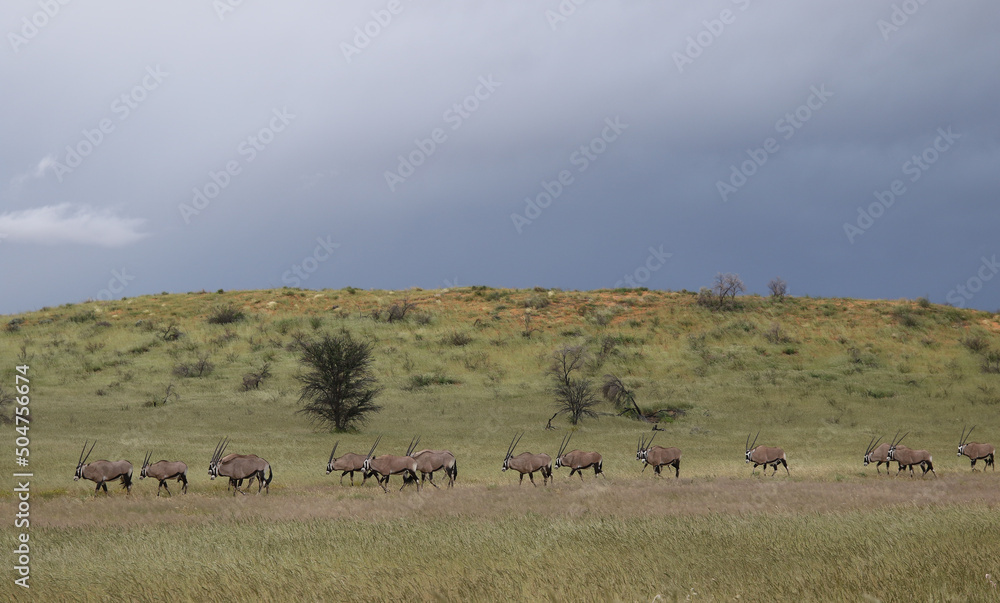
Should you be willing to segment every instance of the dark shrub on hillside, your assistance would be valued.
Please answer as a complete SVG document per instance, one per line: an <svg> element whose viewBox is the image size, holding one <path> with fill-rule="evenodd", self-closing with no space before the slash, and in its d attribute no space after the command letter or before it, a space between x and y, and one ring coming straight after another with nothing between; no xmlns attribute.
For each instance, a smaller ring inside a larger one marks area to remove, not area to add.
<svg viewBox="0 0 1000 603"><path fill-rule="evenodd" d="M245 318L245 313L230 303L218 307L214 309L206 321L211 324L218 324L222 325L235 323Z"/></svg>

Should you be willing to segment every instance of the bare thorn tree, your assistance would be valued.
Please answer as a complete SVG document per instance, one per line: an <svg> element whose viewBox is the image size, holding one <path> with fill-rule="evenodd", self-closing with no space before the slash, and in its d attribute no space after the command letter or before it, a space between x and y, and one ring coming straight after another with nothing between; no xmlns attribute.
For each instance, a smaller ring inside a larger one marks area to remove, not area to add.
<svg viewBox="0 0 1000 603"><path fill-rule="evenodd" d="M745 291L745 286L739 275L732 273L718 273L714 280L713 287L713 291L722 303L731 302L735 299L736 295Z"/></svg>
<svg viewBox="0 0 1000 603"><path fill-rule="evenodd" d="M586 366L588 358L585 348L581 346L567 346L554 352L552 364L549 369L549 374L553 381L553 392L556 398L557 414L565 413L569 415L570 423L576 425L583 417L597 418L597 414L593 409L599 403L593 390L590 379L574 377L574 373L582 371Z"/></svg>
<svg viewBox="0 0 1000 603"><path fill-rule="evenodd" d="M781 277L777 277L768 282L768 288L772 297L780 301L784 298L787 292L787 283Z"/></svg>

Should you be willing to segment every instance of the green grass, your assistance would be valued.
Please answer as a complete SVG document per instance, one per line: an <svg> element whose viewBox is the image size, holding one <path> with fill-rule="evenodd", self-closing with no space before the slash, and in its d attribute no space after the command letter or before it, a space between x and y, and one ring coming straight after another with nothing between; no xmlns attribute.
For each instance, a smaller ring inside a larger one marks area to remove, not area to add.
<svg viewBox="0 0 1000 603"><path fill-rule="evenodd" d="M961 427L976 424L976 440L997 443L1000 426L1000 375L983 371L984 357L1000 347L1000 324L994 314L906 301L788 298L779 303L748 295L735 311L712 312L696 305L694 294L636 290L564 291L457 288L446 291L366 291L352 289L319 291L281 290L157 295L118 301L73 304L5 317L12 326L0 332L0 385L12 393L16 365L22 360L31 366L32 538L38 541L35 582L49 593L84 595L97 566L123 566L101 592L130 592L147 599L216 597L239 584L234 596L367 599L590 598L620 600L684 599L694 588L705 599L860 600L866 592L884 600L930 599L987 600L985 573L1000 574L1000 567L977 567L974 559L999 559L994 514L996 473L970 475L968 461L954 456ZM618 375L633 389L643 409L684 408L655 440L684 450L680 481L656 480L634 460L634 444L650 426L618 416L604 403L601 417L573 428L573 447L601 451L608 480L566 481L566 470L557 470L555 488L516 487L516 476L498 470L513 433L526 431L518 450L553 454L570 425L557 417L554 431L543 430L554 406L545 371L554 349L583 344L594 358L586 376ZM359 430L341 434L320 431L299 413L296 340L342 329L373 341L384 410ZM383 494L374 485L342 489L324 469L331 448L364 453L381 433L380 453L401 453L416 434L424 447L452 449L460 463L456 490ZM145 452L189 463L190 494L155 499L155 483L136 481L132 496L93 497L93 484L71 481L81 445L97 439L91 460L127 458L137 465ZM211 450L223 436L231 437L230 451L259 454L272 464L275 477L270 497L233 497L205 475ZM859 461L872 434L891 437L899 429L910 432L904 443L933 452L939 481L879 478ZM761 431L759 443L785 448L792 477L751 477L743 456L746 433ZM140 580L141 568L158 560L184 572L185 580L158 586ZM380 551L396 555L378 580L342 559L376 559ZM242 376L267 362L272 376L258 389L242 392ZM372 320L405 299L418 305L403 321ZM793 489L794 496L775 515L766 504L772 487ZM199 377L179 377L172 370L204 358L214 367ZM828 505L808 492L842 486L845 503ZM903 572L885 560L900 551L920 551ZM209 324L221 307L243 314L235 323ZM765 560L783 553L791 558L786 575ZM962 552L963 539L981 548L974 557ZM945 487L978 494L949 498ZM566 570L595 560L594 571ZM862 562L874 568L871 579L858 569ZM274 573L263 559L274 550ZM524 336L526 312L533 332Z"/></svg>

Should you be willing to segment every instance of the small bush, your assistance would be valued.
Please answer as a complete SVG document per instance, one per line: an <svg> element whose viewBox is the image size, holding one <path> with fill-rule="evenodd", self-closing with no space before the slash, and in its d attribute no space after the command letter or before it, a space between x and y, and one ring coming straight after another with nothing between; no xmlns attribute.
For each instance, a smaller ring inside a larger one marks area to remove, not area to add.
<svg viewBox="0 0 1000 603"><path fill-rule="evenodd" d="M193 378L207 376L215 369L214 364L209 361L209 356L204 355L197 358L195 361L187 363L179 363L173 368L172 372L175 376L187 378Z"/></svg>
<svg viewBox="0 0 1000 603"><path fill-rule="evenodd" d="M449 345L460 347L465 346L472 342L474 338L463 332L455 331L448 334L443 338L442 343Z"/></svg>
<svg viewBox="0 0 1000 603"><path fill-rule="evenodd" d="M990 350L983 355L981 366L982 372L990 374L1000 374L1000 351L994 350Z"/></svg>
<svg viewBox="0 0 1000 603"><path fill-rule="evenodd" d="M215 308L206 321L210 324L217 324L221 325L230 324L243 320L246 314L231 303Z"/></svg>
<svg viewBox="0 0 1000 603"><path fill-rule="evenodd" d="M960 340L961 344L974 353L981 353L988 349L989 345L987 339L983 336L979 334L969 334Z"/></svg>
<svg viewBox="0 0 1000 603"><path fill-rule="evenodd" d="M523 303L525 308L542 309L549 306L551 302L547 295L533 295L526 298Z"/></svg>
<svg viewBox="0 0 1000 603"><path fill-rule="evenodd" d="M458 381L439 373L431 375L414 375L410 377L408 385L405 389L413 390L433 385L447 385L458 384Z"/></svg>
<svg viewBox="0 0 1000 603"><path fill-rule="evenodd" d="M87 310L69 317L68 320L74 323L83 323L91 321L95 321L97 316L95 310Z"/></svg>
<svg viewBox="0 0 1000 603"><path fill-rule="evenodd" d="M793 341L791 337L782 329L779 323L775 322L771 326L763 335L768 342L774 344L786 344Z"/></svg>

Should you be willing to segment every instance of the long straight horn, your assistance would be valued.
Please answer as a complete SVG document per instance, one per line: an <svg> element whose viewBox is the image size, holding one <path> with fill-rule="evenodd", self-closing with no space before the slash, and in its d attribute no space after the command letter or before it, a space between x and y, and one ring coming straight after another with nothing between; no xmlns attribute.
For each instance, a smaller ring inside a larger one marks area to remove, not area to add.
<svg viewBox="0 0 1000 603"><path fill-rule="evenodd" d="M562 457L569 442L573 434L568 434L563 438L563 442L561 443L557 457Z"/></svg>
<svg viewBox="0 0 1000 603"><path fill-rule="evenodd" d="M223 446L224 438L219 440L215 449L213 452L212 459L211 459L213 463L218 461L221 457L220 450L221 452Z"/></svg>
<svg viewBox="0 0 1000 603"><path fill-rule="evenodd" d="M505 456L505 459L511 457L515 444L516 439L517 441L517 433L515 433L515 434L512 438L511 442L508 447L508 449Z"/></svg>
<svg viewBox="0 0 1000 603"><path fill-rule="evenodd" d="M746 441L746 450L749 451L750 449L750 434L748 431L748 435Z"/></svg>
<svg viewBox="0 0 1000 603"><path fill-rule="evenodd" d="M757 432L759 433L755 435L753 442L748 450L752 450L755 446L757 440L759 436L760 431Z"/></svg>
<svg viewBox="0 0 1000 603"><path fill-rule="evenodd" d="M869 444L866 448L866 452L865 455L867 456L874 448L874 444L876 436L873 436Z"/></svg>
<svg viewBox="0 0 1000 603"><path fill-rule="evenodd" d="M151 450L147 452L145 458L144 456L143 467L144 467L149 464L149 462L151 458Z"/></svg>
<svg viewBox="0 0 1000 603"><path fill-rule="evenodd" d="M84 453L90 440L86 440L83 449L82 449L78 460L78 464L82 464L84 455Z"/></svg>
<svg viewBox="0 0 1000 603"><path fill-rule="evenodd" d="M82 459L80 462L82 463L86 463L86 462L89 458L90 454L94 448L94 446L96 446L97 441L96 439L86 454Z"/></svg>
<svg viewBox="0 0 1000 603"><path fill-rule="evenodd" d="M332 462L334 459L335 452L337 447L339 443L339 439L335 444L331 453L330 458L328 462L328 464Z"/></svg>
<svg viewBox="0 0 1000 603"><path fill-rule="evenodd" d="M963 444L967 443L968 439L971 435L972 431L974 430L975 426L973 426L965 436L965 441L964 439Z"/></svg>
<svg viewBox="0 0 1000 603"><path fill-rule="evenodd" d="M367 458L372 458L375 450L381 438L380 434L376 439L367 456Z"/></svg>
<svg viewBox="0 0 1000 603"><path fill-rule="evenodd" d="M898 443L896 439L898 437L899 433L902 430L897 430L897 432L893 437L891 447L893 447Z"/></svg>
<svg viewBox="0 0 1000 603"><path fill-rule="evenodd" d="M411 440L410 444L405 455L403 456L410 456L415 450L417 445L419 444L420 436L415 436Z"/></svg>
<svg viewBox="0 0 1000 603"><path fill-rule="evenodd" d="M645 441L645 446L643 446L647 449L649 449L652 442L656 435L656 433L654 433L646 443Z"/></svg>
<svg viewBox="0 0 1000 603"><path fill-rule="evenodd" d="M899 442L900 444L903 438L904 439L909 432L906 432L904 435L894 442L893 447L894 447L898 446Z"/></svg>

